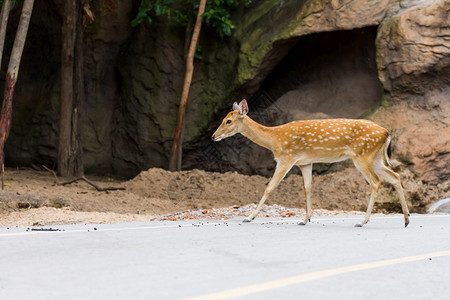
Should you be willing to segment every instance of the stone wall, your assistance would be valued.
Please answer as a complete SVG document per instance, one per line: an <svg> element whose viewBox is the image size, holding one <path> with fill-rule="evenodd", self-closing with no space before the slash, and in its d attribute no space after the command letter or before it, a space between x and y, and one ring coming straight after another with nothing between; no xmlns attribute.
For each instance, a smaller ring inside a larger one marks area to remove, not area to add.
<svg viewBox="0 0 450 300"><path fill-rule="evenodd" d="M395 133L396 148L398 157L405 163L411 166L418 179L427 182L436 183L448 181L450 177L450 44L450 1L422 1L418 4L403 10L382 22L379 28L377 40L377 60L380 80L385 90L385 99L388 106L381 108L373 118L386 122Z"/></svg>
<svg viewBox="0 0 450 300"><path fill-rule="evenodd" d="M369 117L391 130L394 138L394 155L410 167L421 180L437 183L447 180L449 176L450 137L444 133L449 131L449 88L450 60L449 1L352 0L255 1L250 7L234 12L235 31L232 37L218 38L212 30L203 29L200 41L203 59L195 61L195 71L187 109L184 145L184 168L202 168L219 171L237 170L241 172L270 175L273 165L270 153L237 137L212 145L208 137L229 109L233 101L248 98L251 103L251 115L270 125L294 119L330 117ZM130 177L150 167L167 167L184 71L184 29L162 18L156 19L152 25L144 24L132 29L130 22L135 15L139 1L112 0L91 2L96 21L85 28L84 49L86 98L80 107L85 168L88 172L107 173ZM36 1L14 101L13 127L6 149L6 161L10 166L40 164L55 165L59 100L60 15L53 1ZM8 31L9 48L13 37L13 30ZM9 21L12 25L18 16L16 11Z"/></svg>

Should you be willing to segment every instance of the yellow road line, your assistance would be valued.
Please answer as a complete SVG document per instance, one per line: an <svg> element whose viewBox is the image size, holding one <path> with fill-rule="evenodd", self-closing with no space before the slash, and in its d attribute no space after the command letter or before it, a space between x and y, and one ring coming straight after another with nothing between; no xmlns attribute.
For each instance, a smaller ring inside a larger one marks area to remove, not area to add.
<svg viewBox="0 0 450 300"><path fill-rule="evenodd" d="M444 251L424 254L393 259L384 260L368 263L359 264L350 266L308 273L296 276L275 280L253 285L227 290L221 292L213 293L196 297L190 298L187 300L226 299L238 297L260 292L281 288L305 282L317 280L324 278L347 273L372 269L376 268L417 261L433 258L446 256L450 256L450 250L448 251Z"/></svg>

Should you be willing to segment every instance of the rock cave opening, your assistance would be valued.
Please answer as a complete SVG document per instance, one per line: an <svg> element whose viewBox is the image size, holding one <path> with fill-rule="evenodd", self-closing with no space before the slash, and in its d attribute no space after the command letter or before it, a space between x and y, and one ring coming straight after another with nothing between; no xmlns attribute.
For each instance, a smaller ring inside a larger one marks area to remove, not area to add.
<svg viewBox="0 0 450 300"><path fill-rule="evenodd" d="M377 26L358 29L316 33L299 38L290 51L273 69L261 84L259 89L251 99L250 107L259 116L270 115L269 119L259 119L259 121L270 125L278 125L289 121L303 119L340 118L358 118L362 117L381 104L382 87L379 81L377 69L375 41L377 33ZM262 113L267 109L270 113Z"/></svg>
<svg viewBox="0 0 450 300"><path fill-rule="evenodd" d="M265 77L260 79L259 88L249 100L251 117L262 124L273 126L300 119L337 118L361 118L381 104L382 88L378 78L375 41L378 27L372 26L359 29L316 33L293 39L291 49L283 58L273 59L273 55L278 52L275 43L270 60L279 61ZM272 155L269 151L253 143L240 135L217 143L205 140L205 147L194 158L186 155L185 166L221 172L236 171L246 174L272 175L275 165ZM328 170L330 168L324 165L325 169L320 171ZM281 46L286 47L286 40ZM280 55L286 52L284 48Z"/></svg>

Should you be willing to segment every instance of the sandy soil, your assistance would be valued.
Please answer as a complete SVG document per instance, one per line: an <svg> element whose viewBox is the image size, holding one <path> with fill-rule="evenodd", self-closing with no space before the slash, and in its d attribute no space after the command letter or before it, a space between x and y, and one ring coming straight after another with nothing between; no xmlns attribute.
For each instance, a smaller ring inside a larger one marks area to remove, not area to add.
<svg viewBox="0 0 450 300"><path fill-rule="evenodd" d="M235 173L214 173L197 170L178 172L170 172L160 169L151 169L142 172L132 180L125 181L109 178L87 176L100 187L124 187L125 190L99 192L82 180L65 186L55 184L55 179L51 173L43 171L7 169L5 173L5 189L0 192L0 227L82 223L103 223L133 221L147 221L153 219L173 220L183 218L226 218L237 215L246 215L259 200L269 179L261 176L247 176ZM319 215L336 211L365 211L370 191L369 186L353 166L334 173L313 177L313 207ZM269 205L261 215L289 217L302 215L305 204L302 179L300 175L291 175L285 178L266 203ZM397 169L402 178L409 206L412 212L423 212L435 201L450 196L449 182L434 186L415 181L411 172L406 169ZM401 210L392 186L384 185L380 190L374 212L397 212Z"/></svg>

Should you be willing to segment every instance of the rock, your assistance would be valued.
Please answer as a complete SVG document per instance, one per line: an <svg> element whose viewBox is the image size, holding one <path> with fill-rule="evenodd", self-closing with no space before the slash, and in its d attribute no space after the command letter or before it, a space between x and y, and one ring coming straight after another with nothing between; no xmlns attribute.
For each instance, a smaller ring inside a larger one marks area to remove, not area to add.
<svg viewBox="0 0 450 300"><path fill-rule="evenodd" d="M412 5L382 22L379 28L376 44L377 48L377 59L379 78L386 92L384 99L388 106L381 108L374 116L394 132L394 144L395 154L405 163L411 165L419 180L435 184L450 179L450 134L443 134L450 131L450 103L447 98L450 93L450 22L450 1L421 1L416 5Z"/></svg>
<svg viewBox="0 0 450 300"><path fill-rule="evenodd" d="M237 22L236 38L241 42L239 65L238 69L239 73L238 82L246 88L248 93L252 94L258 87L258 82L262 81L279 61L287 54L299 37L314 33L353 29L376 25L380 23L387 13L389 0L371 0L353 1L349 0L337 1L312 0L306 1L281 1L271 0L257 5L252 11ZM264 24L275 24L268 28Z"/></svg>
<svg viewBox="0 0 450 300"><path fill-rule="evenodd" d="M448 198L440 200L432 205L428 210L429 213L445 213L450 214L450 198Z"/></svg>
<svg viewBox="0 0 450 300"><path fill-rule="evenodd" d="M391 131L394 157L410 168L418 179L427 184L440 184L450 178L450 136L443 133L450 132L450 75L449 2L442 0L306 0L254 1L250 7L233 13L236 29L232 36L221 39L207 29L203 30L200 42L203 59L195 61L195 70L187 109L184 142L184 168L201 168L223 172L233 170L248 174L271 175L274 167L272 156L269 152L238 136L212 145L209 137L229 109L232 101L248 97L251 115L270 126L294 119L340 117L363 117L373 119ZM143 24L134 29L129 25L138 5L131 1L119 1L114 8L100 1L90 3L96 19L85 29L84 36L86 97L81 106L82 140L86 172L110 173L131 177L151 167L167 167L184 72L184 52L185 30L164 18L155 18L153 25ZM10 166L37 164L55 165L58 127L60 66L60 12L52 5L63 1L37 1L23 58L14 105L13 127L6 148L6 161ZM10 28L5 49L11 48L14 33ZM19 13L12 11L11 22L18 19ZM334 170L326 166L318 172Z"/></svg>
<svg viewBox="0 0 450 300"><path fill-rule="evenodd" d="M448 76L450 69L450 20L450 2L442 0L440 1L422 1L417 5L402 11L382 22L378 30L377 45L378 57L377 57L380 79L385 89L393 94L423 94L433 89L449 87L450 81L450 76Z"/></svg>

